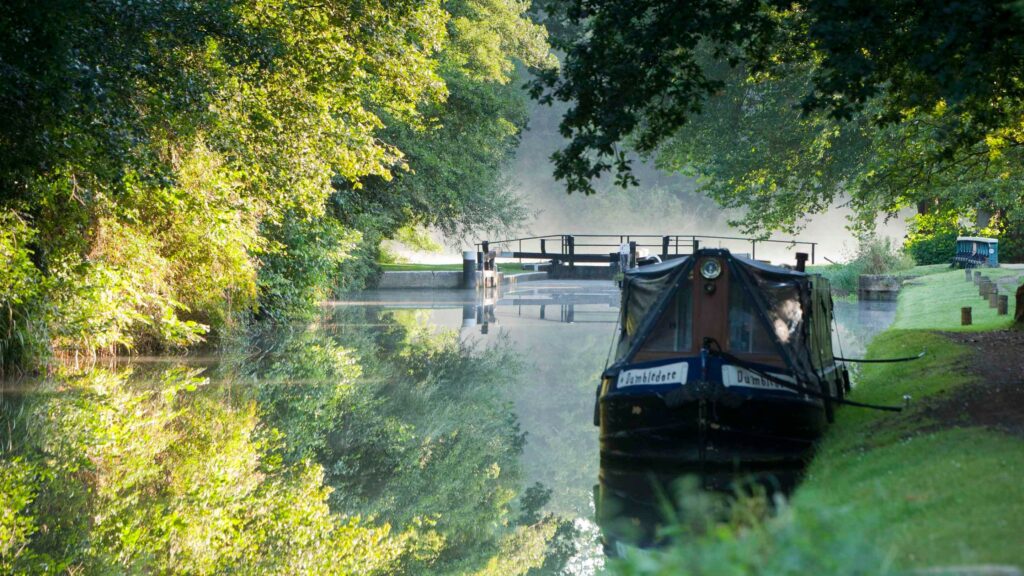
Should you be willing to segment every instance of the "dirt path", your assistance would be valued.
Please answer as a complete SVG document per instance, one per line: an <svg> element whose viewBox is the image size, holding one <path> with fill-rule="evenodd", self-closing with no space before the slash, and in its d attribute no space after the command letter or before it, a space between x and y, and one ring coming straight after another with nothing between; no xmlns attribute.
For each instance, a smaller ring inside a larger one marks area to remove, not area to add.
<svg viewBox="0 0 1024 576"><path fill-rule="evenodd" d="M957 343L972 349L964 370L977 376L977 381L957 389L949 395L927 402L924 408L923 416L954 425L982 426L1003 431L1024 438L1024 331L1001 330L992 332L962 333L943 332L942 335Z"/></svg>

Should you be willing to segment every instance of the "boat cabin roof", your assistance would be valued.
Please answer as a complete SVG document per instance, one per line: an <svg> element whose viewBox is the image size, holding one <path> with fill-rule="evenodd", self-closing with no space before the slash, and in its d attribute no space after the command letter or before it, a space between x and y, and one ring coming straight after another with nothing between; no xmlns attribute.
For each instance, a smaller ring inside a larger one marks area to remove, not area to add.
<svg viewBox="0 0 1024 576"><path fill-rule="evenodd" d="M785 366L803 379L813 379L817 370L823 369L821 357L831 359L831 297L828 279L759 261L721 249L701 249L693 255L637 268L624 273L620 320L621 332L615 360L608 373L616 373L627 365L640 362L663 361L699 354L701 347L712 341L722 350L757 363ZM705 273L702 268L710 259L719 262L718 270Z"/></svg>
<svg viewBox="0 0 1024 576"><path fill-rule="evenodd" d="M998 239L993 238L981 237L962 236L957 238L957 242L965 241L972 242L977 242L993 244L998 243Z"/></svg>
<svg viewBox="0 0 1024 576"><path fill-rule="evenodd" d="M643 266L629 270L624 273L625 277L648 278L659 277L687 264L694 256L671 259L655 264ZM747 266L763 272L799 278L806 277L806 273L768 263L737 254L732 254L723 249L723 254L741 262Z"/></svg>

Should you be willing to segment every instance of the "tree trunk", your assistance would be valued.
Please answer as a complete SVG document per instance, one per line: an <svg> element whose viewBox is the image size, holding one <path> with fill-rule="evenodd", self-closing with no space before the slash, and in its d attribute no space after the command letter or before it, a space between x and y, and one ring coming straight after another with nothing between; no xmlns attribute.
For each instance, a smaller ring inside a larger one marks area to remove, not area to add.
<svg viewBox="0 0 1024 576"><path fill-rule="evenodd" d="M1016 300L1015 323L1019 326L1024 326L1024 283L1016 290Z"/></svg>

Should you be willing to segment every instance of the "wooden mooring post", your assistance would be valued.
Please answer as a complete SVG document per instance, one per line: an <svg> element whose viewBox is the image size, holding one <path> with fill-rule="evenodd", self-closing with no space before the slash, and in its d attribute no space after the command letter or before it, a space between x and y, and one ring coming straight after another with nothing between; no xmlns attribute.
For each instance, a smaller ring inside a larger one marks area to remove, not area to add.
<svg viewBox="0 0 1024 576"><path fill-rule="evenodd" d="M967 326L972 324L972 307L961 307L961 325Z"/></svg>

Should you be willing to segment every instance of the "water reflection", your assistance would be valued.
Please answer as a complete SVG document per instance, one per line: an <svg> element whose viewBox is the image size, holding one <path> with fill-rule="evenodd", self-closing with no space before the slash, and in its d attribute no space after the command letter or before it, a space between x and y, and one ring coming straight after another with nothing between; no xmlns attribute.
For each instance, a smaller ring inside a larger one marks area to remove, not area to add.
<svg viewBox="0 0 1024 576"><path fill-rule="evenodd" d="M845 357L863 357L870 342L875 336L888 328L895 319L897 303L893 301L835 301L834 306L834 315L836 323L833 333L833 349Z"/></svg>
<svg viewBox="0 0 1024 576"><path fill-rule="evenodd" d="M600 528L603 552L610 557L623 557L629 550L656 548L670 544L675 538L702 532L711 524L728 519L737 512L737 507L760 507L756 514L764 514L778 496L786 496L794 489L802 471L798 468L738 471L732 470L686 470L666 468L632 468L603 463L594 493L597 522Z"/></svg>
<svg viewBox="0 0 1024 576"><path fill-rule="evenodd" d="M593 574L603 565L602 541L631 541L606 521L620 515L636 526L657 526L653 496L633 489L651 485L645 472L599 470L597 432L592 423L594 391L613 340L620 293L612 282L541 282L481 296L471 291L365 292L326 306L319 323L276 330L230 346L219 356L152 358L93 368L59 367L49 378L5 383L0 393L0 509L8 541L0 546L0 573L83 572L454 574ZM864 334L856 307L839 321L845 334Z"/></svg>

